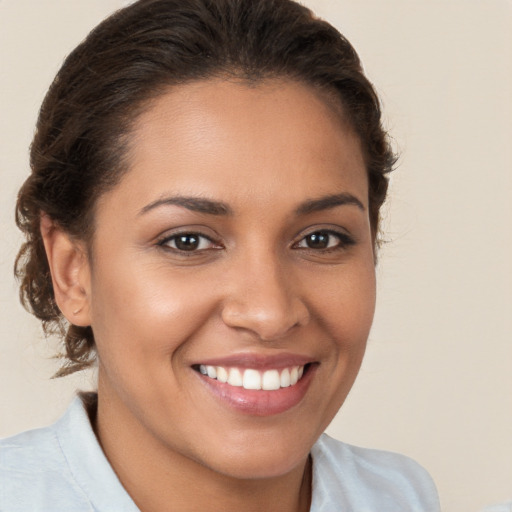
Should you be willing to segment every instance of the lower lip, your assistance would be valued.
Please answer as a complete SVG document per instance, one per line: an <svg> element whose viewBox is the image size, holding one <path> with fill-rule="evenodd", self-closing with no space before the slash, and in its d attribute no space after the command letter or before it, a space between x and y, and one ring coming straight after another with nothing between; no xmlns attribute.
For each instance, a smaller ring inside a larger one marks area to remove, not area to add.
<svg viewBox="0 0 512 512"><path fill-rule="evenodd" d="M238 387L223 383L197 372L196 373L201 380L207 387L220 401L236 411L250 415L261 416L269 416L282 413L294 407L300 403L305 396L317 367L315 364L311 364L300 380L295 385L270 391L262 390L248 390L242 387Z"/></svg>

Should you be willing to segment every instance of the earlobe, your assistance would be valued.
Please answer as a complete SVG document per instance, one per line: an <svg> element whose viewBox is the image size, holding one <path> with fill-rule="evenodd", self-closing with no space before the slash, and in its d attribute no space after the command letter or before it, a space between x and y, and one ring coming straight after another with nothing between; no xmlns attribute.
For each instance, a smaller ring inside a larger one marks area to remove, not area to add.
<svg viewBox="0 0 512 512"><path fill-rule="evenodd" d="M51 274L55 299L58 307L62 313L70 323L80 326L87 326L91 325L90 316L90 274L88 257L84 245L78 242L53 222L47 214L41 214L40 228Z"/></svg>

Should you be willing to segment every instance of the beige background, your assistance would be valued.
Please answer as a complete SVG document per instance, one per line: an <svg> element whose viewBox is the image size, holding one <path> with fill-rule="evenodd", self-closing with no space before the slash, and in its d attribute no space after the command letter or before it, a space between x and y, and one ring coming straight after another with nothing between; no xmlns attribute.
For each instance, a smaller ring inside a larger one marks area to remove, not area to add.
<svg viewBox="0 0 512 512"><path fill-rule="evenodd" d="M485 504L512 498L512 4L512 0L309 0L304 2L336 25L358 49L368 74L382 95L387 122L403 155L394 177L384 226L389 242L382 251L378 271L380 284L377 314L366 359L353 392L329 430L332 435L355 444L399 451L418 459L431 473L438 484L444 512L476 511ZM11 268L20 240L14 227L13 212L16 192L27 172L27 152L39 104L62 59L102 17L128 2L119 0L0 0L0 437L53 421L65 408L76 387L91 387L94 376L81 375L57 381L48 379L57 367L50 357L55 348L42 338L37 323L19 307Z"/></svg>

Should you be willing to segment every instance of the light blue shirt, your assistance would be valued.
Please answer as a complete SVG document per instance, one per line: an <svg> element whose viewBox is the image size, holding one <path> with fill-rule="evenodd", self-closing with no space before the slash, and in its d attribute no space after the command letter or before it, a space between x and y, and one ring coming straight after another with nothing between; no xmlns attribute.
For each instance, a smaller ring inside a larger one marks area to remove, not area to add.
<svg viewBox="0 0 512 512"><path fill-rule="evenodd" d="M512 499L511 501L504 503L492 505L485 508L480 512L512 512Z"/></svg>
<svg viewBox="0 0 512 512"><path fill-rule="evenodd" d="M0 441L0 512L140 512L110 466L94 434L86 411L81 399L76 397L63 417L51 426L26 432ZM436 489L428 473L411 459L394 453L353 447L323 435L312 449L313 469L313 487L311 512L440 512Z"/></svg>

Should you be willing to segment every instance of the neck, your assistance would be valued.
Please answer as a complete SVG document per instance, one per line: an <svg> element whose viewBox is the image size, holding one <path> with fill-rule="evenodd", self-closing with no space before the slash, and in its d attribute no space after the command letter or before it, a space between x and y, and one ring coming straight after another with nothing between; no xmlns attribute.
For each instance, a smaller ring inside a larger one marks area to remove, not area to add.
<svg viewBox="0 0 512 512"><path fill-rule="evenodd" d="M111 403L105 404L100 395L94 424L97 437L110 463L124 487L142 512L168 512L172 510L187 512L202 510L221 510L225 512L258 512L262 510L285 512L309 512L311 497L311 461L309 457L287 474L269 478L241 479L219 473L208 467L179 453L148 434L138 422L132 420L126 412Z"/></svg>

